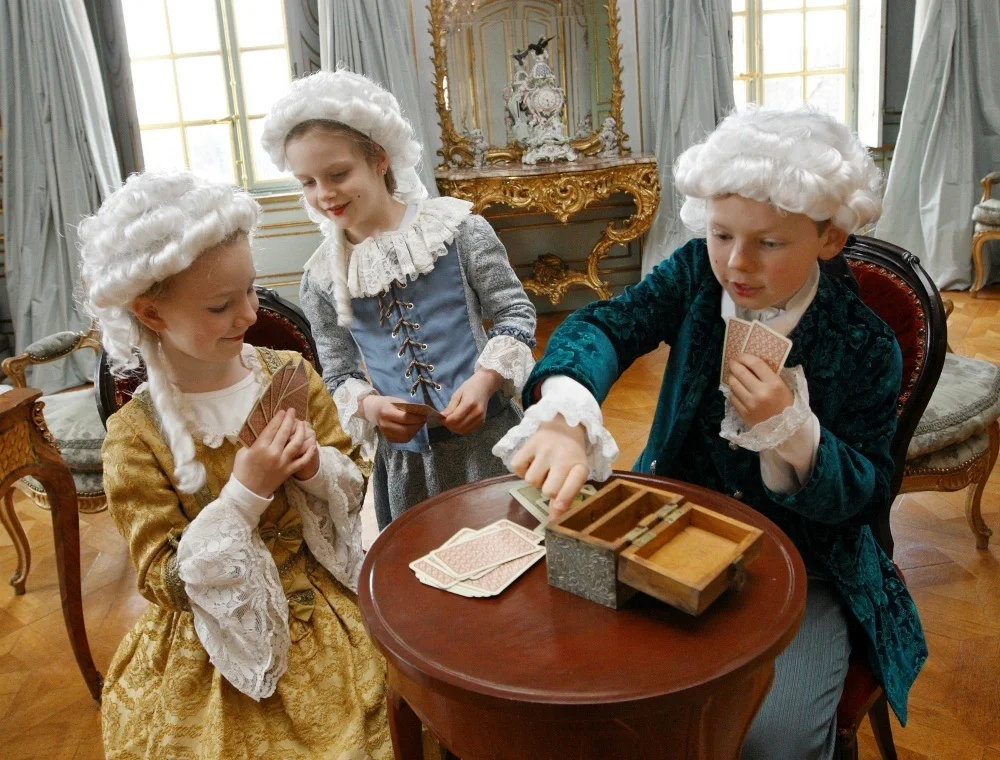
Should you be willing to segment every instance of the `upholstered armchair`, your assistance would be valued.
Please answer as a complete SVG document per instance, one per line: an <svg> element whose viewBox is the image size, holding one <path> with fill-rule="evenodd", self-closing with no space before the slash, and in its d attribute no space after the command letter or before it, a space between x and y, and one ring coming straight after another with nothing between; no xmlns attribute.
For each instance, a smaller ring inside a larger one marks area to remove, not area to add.
<svg viewBox="0 0 1000 760"><path fill-rule="evenodd" d="M1000 171L990 173L981 180L983 195L981 201L974 209L972 218L974 222L973 247L972 253L975 272L975 277L971 290L972 297L977 297L985 283L986 271L983 260L983 252L986 243L991 240L1000 240L1000 199L991 197L993 185L1000 183Z"/></svg>
<svg viewBox="0 0 1000 760"><path fill-rule="evenodd" d="M948 351L938 383L910 441L901 493L925 491L955 491L966 488L966 517L975 537L978 549L986 549L992 532L986 525L981 515L981 503L985 487L1000 451L1000 367L988 361L954 354ZM945 305L949 315L952 305L949 300Z"/></svg>
<svg viewBox="0 0 1000 760"><path fill-rule="evenodd" d="M101 448L105 433L100 417L94 390L90 387L42 396L45 422L56 442L58 448L72 475L76 489L80 512L91 513L102 511L106 506L102 480ZM2 368L13 386L20 388L26 387L26 370L29 366L43 364L64 358L81 349L91 349L98 353L101 347L97 332L93 329L86 332L64 331L40 340L28 346L21 355L3 360ZM15 485L40 507L48 508L49 500L40 483L28 475Z"/></svg>

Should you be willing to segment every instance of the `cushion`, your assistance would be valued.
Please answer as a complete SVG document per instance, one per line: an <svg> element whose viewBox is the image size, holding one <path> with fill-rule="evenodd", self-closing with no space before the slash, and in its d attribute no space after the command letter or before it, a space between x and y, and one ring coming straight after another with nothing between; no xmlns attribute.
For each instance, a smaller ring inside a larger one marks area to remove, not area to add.
<svg viewBox="0 0 1000 760"><path fill-rule="evenodd" d="M986 225L993 226L1000 226L1000 199L995 198L991 198L975 206L972 217L973 221Z"/></svg>
<svg viewBox="0 0 1000 760"><path fill-rule="evenodd" d="M99 472L86 472L72 471L71 474L73 478L78 496L99 496L103 494L103 475ZM21 479L33 489L39 491L44 491L39 481L30 476L25 476Z"/></svg>
<svg viewBox="0 0 1000 760"><path fill-rule="evenodd" d="M917 426L907 451L907 461L949 447L985 430L988 425L1000 417L1000 368L988 361L948 353L938 382L928 405Z"/></svg>
<svg viewBox="0 0 1000 760"><path fill-rule="evenodd" d="M905 474L909 475L918 471L923 472L930 470L945 471L959 469L989 450L989 432L985 430L960 442L943 449L906 461Z"/></svg>
<svg viewBox="0 0 1000 760"><path fill-rule="evenodd" d="M102 469L101 449L106 433L100 418L94 389L87 388L42 397L44 404L43 413L46 424L56 441L61 454L71 471L101 473Z"/></svg>
<svg viewBox="0 0 1000 760"><path fill-rule="evenodd" d="M36 341L25 348L24 352L32 358L40 360L50 360L58 358L71 352L81 338L81 334L73 331L62 331Z"/></svg>

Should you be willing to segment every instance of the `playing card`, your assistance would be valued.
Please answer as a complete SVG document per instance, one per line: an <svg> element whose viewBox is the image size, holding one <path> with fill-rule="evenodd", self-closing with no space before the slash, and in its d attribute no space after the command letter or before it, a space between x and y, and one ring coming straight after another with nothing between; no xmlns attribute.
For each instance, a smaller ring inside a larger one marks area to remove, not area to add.
<svg viewBox="0 0 1000 760"><path fill-rule="evenodd" d="M266 425L268 420L265 416L261 404L261 400L259 399L253 406L239 434L239 438L242 443L249 448L254 442Z"/></svg>
<svg viewBox="0 0 1000 760"><path fill-rule="evenodd" d="M723 348L722 363L720 382L728 387L730 362L741 354L751 327L751 323L735 317L730 317L728 321Z"/></svg>
<svg viewBox="0 0 1000 760"><path fill-rule="evenodd" d="M492 596L500 593L515 580L519 577L545 554L545 548L538 548L536 551L521 557L511 560L500 565L478 579L464 581L459 585L483 592Z"/></svg>
<svg viewBox="0 0 1000 760"><path fill-rule="evenodd" d="M463 541L436 550L430 553L450 573L461 580L468 578L483 570L531 553L539 549L535 543L510 528L505 527L478 534Z"/></svg>
<svg viewBox="0 0 1000 760"><path fill-rule="evenodd" d="M409 567L417 573L419 579L422 574L434 582L427 585L435 585L440 588L446 589L458 583L458 579L450 575L436 565L429 561L425 556L410 563Z"/></svg>
<svg viewBox="0 0 1000 760"><path fill-rule="evenodd" d="M296 364L288 363L275 372L269 383L251 409L245 422L239 433L239 439L245 446L250 447L277 412L284 409L295 408L297 420L308 420L308 406L309 394L308 373L302 360Z"/></svg>
<svg viewBox="0 0 1000 760"><path fill-rule="evenodd" d="M756 320L750 328L742 353L747 353L757 356L766 362L771 369L776 373L780 372L791 349L792 343L789 339Z"/></svg>
<svg viewBox="0 0 1000 760"><path fill-rule="evenodd" d="M393 402L393 406L406 412L415 414L424 415L430 418L441 417L441 413L433 407L427 404L407 402Z"/></svg>
<svg viewBox="0 0 1000 760"><path fill-rule="evenodd" d="M297 420L308 420L309 385L308 374L305 368L304 362L300 361L292 370L284 373L284 377L280 378L281 386L278 392L273 412L275 414L281 410L295 408Z"/></svg>
<svg viewBox="0 0 1000 760"><path fill-rule="evenodd" d="M536 534L531 530L506 519L502 519L486 527L488 528L503 527L508 527L534 543L538 543L542 538Z"/></svg>
<svg viewBox="0 0 1000 760"><path fill-rule="evenodd" d="M536 505L536 501L544 495L540 490L523 482L510 489L509 493L531 514L541 523L547 523L548 515L547 511Z"/></svg>

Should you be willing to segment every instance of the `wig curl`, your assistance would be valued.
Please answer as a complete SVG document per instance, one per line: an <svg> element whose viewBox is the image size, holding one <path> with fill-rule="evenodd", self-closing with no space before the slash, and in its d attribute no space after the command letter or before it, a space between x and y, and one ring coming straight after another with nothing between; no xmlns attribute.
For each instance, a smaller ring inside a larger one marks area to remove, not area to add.
<svg viewBox="0 0 1000 760"><path fill-rule="evenodd" d="M829 221L849 234L876 220L881 212L882 174L856 135L830 115L808 106L791 109L769 109L752 105L728 116L704 140L683 152L673 166L676 189L686 197L679 214L686 226L697 234L706 234L707 199L733 194L768 204L787 212L804 214L817 222Z"/></svg>
<svg viewBox="0 0 1000 760"><path fill-rule="evenodd" d="M339 122L368 137L384 149L397 184L395 198L407 204L427 198L428 194L417 173L422 151L411 124L403 115L396 97L372 79L345 69L334 71L319 71L295 80L286 93L273 104L264 122L261 143L275 165L283 172L288 169L285 147L286 137L295 126L308 120L322 120Z"/></svg>
<svg viewBox="0 0 1000 760"><path fill-rule="evenodd" d="M131 174L124 184L106 199L96 214L82 220L79 226L85 306L98 323L102 341L113 371L118 375L138 367L140 358L145 367L150 395L174 459L177 488L186 493L196 492L205 482L204 466L194 460L194 443L182 413L179 391L169 380L158 337L143 326L131 310L134 300L189 267L202 253L242 233L251 239L260 218L260 207L247 193L222 183L208 181L189 172Z"/></svg>

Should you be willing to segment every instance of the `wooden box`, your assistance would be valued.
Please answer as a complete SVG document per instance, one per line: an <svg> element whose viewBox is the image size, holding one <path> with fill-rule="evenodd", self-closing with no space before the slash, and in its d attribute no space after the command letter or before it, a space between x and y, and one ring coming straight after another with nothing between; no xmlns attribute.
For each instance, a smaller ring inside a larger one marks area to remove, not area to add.
<svg viewBox="0 0 1000 760"><path fill-rule="evenodd" d="M759 554L763 532L758 529L692 503L677 494L616 479L547 526L546 533L548 583L616 610L639 590L693 615L701 614L726 588L740 589L746 580L746 568Z"/></svg>

